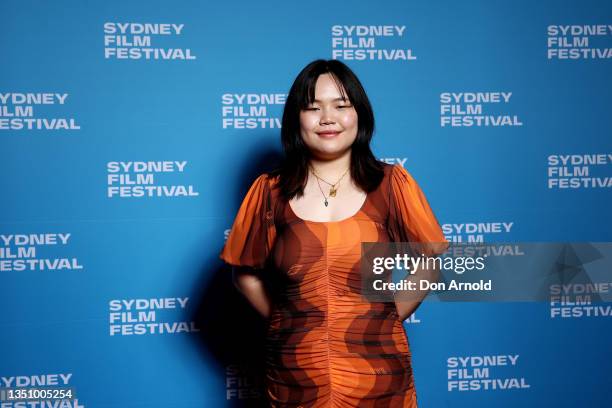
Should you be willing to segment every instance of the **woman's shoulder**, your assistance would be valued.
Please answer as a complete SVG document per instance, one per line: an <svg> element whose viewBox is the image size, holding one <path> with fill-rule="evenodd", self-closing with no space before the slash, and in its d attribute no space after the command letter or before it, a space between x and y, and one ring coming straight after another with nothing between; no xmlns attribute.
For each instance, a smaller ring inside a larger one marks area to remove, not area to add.
<svg viewBox="0 0 612 408"><path fill-rule="evenodd" d="M397 179L412 179L412 175L403 165L398 163L388 164L385 168L386 173L392 178Z"/></svg>
<svg viewBox="0 0 612 408"><path fill-rule="evenodd" d="M270 187L274 187L278 182L281 175L273 171L265 171L267 172L263 172L258 176L258 180L265 181Z"/></svg>
<svg viewBox="0 0 612 408"><path fill-rule="evenodd" d="M260 173L255 179L252 183L252 187L260 191L260 195L269 197L274 203L279 195L278 186L280 175L272 171L266 171Z"/></svg>
<svg viewBox="0 0 612 408"><path fill-rule="evenodd" d="M384 167L385 177L386 178L392 178L403 177L406 172L407 174L407 170L401 165L403 164L396 163L390 164L392 163L382 162Z"/></svg>

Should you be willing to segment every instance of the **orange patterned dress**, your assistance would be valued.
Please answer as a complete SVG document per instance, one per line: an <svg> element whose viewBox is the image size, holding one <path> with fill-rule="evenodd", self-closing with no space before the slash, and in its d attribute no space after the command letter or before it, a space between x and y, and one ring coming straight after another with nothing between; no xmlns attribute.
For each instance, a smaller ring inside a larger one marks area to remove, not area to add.
<svg viewBox="0 0 612 408"><path fill-rule="evenodd" d="M408 172L402 166L385 164L385 177L377 189L369 193L359 211L352 216L339 221L319 222L300 219L292 210L289 204L280 200L274 185L275 180L264 173L253 182L240 207L220 258L231 265L246 265L258 268L274 280L278 289L269 320L266 343L266 385L268 399L272 407L417 407L409 345L394 302L366 302L360 294L361 284L359 269L362 242L416 241L425 242L445 242L441 229L421 189Z"/></svg>

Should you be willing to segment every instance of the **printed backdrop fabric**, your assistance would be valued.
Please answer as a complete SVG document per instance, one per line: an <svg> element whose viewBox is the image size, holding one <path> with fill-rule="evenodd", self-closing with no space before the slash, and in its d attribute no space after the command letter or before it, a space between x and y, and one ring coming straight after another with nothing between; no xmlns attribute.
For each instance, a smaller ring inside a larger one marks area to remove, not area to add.
<svg viewBox="0 0 612 408"><path fill-rule="evenodd" d="M419 183L449 240L499 242L611 242L612 174L611 102L612 3L597 0L489 1L363 1L318 3L277 1L110 1L101 2L25 0L0 4L0 161L2 196L0 222L0 389L35 386L71 387L77 395L70 407L262 406L261 377L262 323L232 286L228 273L217 257L244 194L257 175L278 163L280 118L288 89L300 69L315 58L336 58L348 64L361 79L373 105L377 125L371 148L380 159L405 167ZM611 378L603 363L611 360L611 306L597 307L570 288L564 301L529 303L426 303L404 324L411 346L418 399L422 407L609 406ZM3 408L20 406L6 401Z"/></svg>

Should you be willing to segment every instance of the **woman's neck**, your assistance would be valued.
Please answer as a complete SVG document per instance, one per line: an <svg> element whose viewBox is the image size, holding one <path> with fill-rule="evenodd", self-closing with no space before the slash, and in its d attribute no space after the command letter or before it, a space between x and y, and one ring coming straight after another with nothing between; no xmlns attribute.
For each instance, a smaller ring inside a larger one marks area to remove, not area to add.
<svg viewBox="0 0 612 408"><path fill-rule="evenodd" d="M335 159L329 160L322 160L314 158L310 158L310 165L314 170L319 177L326 179L335 180L342 176L349 167L350 167L351 159L350 151L346 152L348 153Z"/></svg>

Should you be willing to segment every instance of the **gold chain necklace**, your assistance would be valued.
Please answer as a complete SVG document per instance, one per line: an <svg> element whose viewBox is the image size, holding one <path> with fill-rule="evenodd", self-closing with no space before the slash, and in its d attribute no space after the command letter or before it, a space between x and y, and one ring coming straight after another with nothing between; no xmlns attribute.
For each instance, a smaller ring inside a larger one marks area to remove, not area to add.
<svg viewBox="0 0 612 408"><path fill-rule="evenodd" d="M321 192L324 197L324 204L327 208L328 204L327 198L323 192L323 191L320 185L318 178L317 177L317 182L319 186L319 188ZM334 193L335 195L335 192Z"/></svg>
<svg viewBox="0 0 612 408"><path fill-rule="evenodd" d="M324 197L324 203L327 208L328 204L327 197L325 194L322 189L319 180L320 180L330 185L330 189L329 194L330 197L335 197L336 195L337 190L336 186L342 179L346 174L348 172L349 168L348 168L336 182L337 183L330 183L322 178L318 176L314 170L314 168L310 167L311 170L313 174L317 179L317 182L322 194Z"/></svg>

